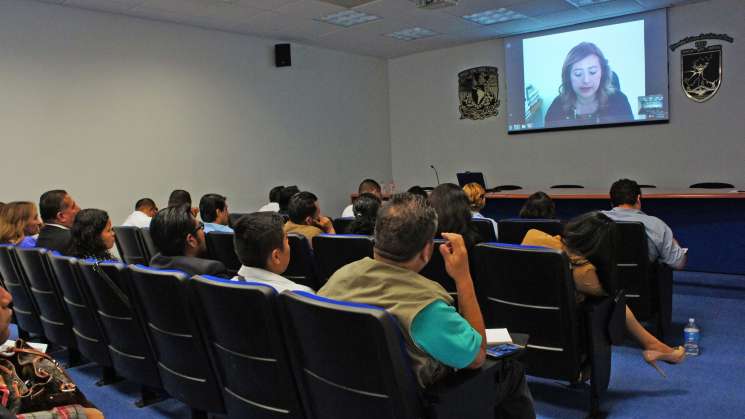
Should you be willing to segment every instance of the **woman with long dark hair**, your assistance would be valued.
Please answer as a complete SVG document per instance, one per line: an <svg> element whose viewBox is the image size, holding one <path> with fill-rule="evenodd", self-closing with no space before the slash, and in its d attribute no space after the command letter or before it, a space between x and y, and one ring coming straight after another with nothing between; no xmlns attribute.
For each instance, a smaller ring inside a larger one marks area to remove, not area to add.
<svg viewBox="0 0 745 419"><path fill-rule="evenodd" d="M545 121L545 127L573 125L580 123L609 123L633 121L634 117L627 98L618 87L617 76L612 71L607 60L602 52L594 43L586 42L581 42L570 50L566 57L562 67L562 82L559 88L559 94L553 101L546 112Z"/></svg>
<svg viewBox="0 0 745 419"><path fill-rule="evenodd" d="M378 211L381 205L381 200L375 195L371 193L362 193L355 201L353 205L353 212L355 216L355 220L351 222L347 229L348 233L353 234L370 235L374 235L374 229Z"/></svg>
<svg viewBox="0 0 745 419"><path fill-rule="evenodd" d="M530 195L519 212L519 217L526 219L551 219L555 218L555 204L547 194L541 191L539 191Z"/></svg>
<svg viewBox="0 0 745 419"><path fill-rule="evenodd" d="M460 234L463 238L467 248L469 250L478 242L478 234L470 223L472 217L469 201L464 191L457 185L450 183L445 183L437 186L430 194L429 199L432 206L436 211L438 218L438 225L437 234L439 237L442 232Z"/></svg>
<svg viewBox="0 0 745 419"><path fill-rule="evenodd" d="M577 301L581 302L588 296L602 296L606 295L597 273L596 267L591 261L605 265L611 263L607 260L614 250L610 246L615 242L611 238L615 230L615 225L612 220L600 212L596 211L581 215L569 221L566 225L562 236L551 236L538 230L530 229L521 243L527 245L548 247L564 251L569 258L572 266L572 273L577 293ZM625 312L625 322L627 331L635 338L642 347L644 360L664 376L664 372L657 366L656 362L680 363L685 359L685 353L682 347L671 348L651 334L640 324L630 309L626 305Z"/></svg>
<svg viewBox="0 0 745 419"><path fill-rule="evenodd" d="M70 256L81 258L94 258L98 260L110 260L114 259L110 252L115 243L115 236L110 218L105 211L97 209L84 209L77 214L73 225L71 229L71 241L69 249L66 253Z"/></svg>

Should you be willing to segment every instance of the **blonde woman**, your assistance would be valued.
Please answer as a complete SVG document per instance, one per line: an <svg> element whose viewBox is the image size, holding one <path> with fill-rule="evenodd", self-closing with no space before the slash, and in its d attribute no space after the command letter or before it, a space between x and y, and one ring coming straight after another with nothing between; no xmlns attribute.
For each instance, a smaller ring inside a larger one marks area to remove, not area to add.
<svg viewBox="0 0 745 419"><path fill-rule="evenodd" d="M486 192L483 186L475 182L466 184L463 188L463 190L467 197L469 202L469 208L472 214L472 218L479 218L491 220L495 235L498 239L498 230L496 221L490 218L485 217L479 212L486 206L486 200L485 196Z"/></svg>
<svg viewBox="0 0 745 419"><path fill-rule="evenodd" d="M41 224L35 204L31 202L23 201L11 202L0 207L0 243L7 243L16 245L22 247L36 247L36 239L34 236L38 235Z"/></svg>

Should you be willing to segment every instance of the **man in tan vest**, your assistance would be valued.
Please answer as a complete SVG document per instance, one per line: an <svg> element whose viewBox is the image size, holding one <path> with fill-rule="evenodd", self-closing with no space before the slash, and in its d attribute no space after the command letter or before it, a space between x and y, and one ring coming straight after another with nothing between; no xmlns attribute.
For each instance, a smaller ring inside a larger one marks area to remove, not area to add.
<svg viewBox="0 0 745 419"><path fill-rule="evenodd" d="M484 362L486 342L483 318L477 301L469 268L467 251L462 237L458 234L441 233L448 243L439 246L448 273L454 280L458 294L459 312L454 309L452 297L437 283L417 274L429 262L434 248L433 238L437 229L437 216L435 211L423 197L406 193L394 195L381 209L376 220L374 258L366 258L347 265L338 270L319 291L318 295L334 299L374 305L384 308L398 320L403 331L414 372L420 386L427 387L456 369L479 369ZM522 366L517 362L507 361L499 375L499 391L495 396L497 403L495 418L535 418L532 397L528 388Z"/></svg>

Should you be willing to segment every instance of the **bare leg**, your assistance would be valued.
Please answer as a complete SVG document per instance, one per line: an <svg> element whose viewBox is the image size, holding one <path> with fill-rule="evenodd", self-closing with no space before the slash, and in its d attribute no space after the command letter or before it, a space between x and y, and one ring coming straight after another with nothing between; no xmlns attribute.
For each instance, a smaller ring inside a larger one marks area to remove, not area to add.
<svg viewBox="0 0 745 419"><path fill-rule="evenodd" d="M626 327L629 332L645 350L655 350L664 353L668 353L673 352L673 349L664 343L660 341L643 327L636 318L632 311L626 305Z"/></svg>

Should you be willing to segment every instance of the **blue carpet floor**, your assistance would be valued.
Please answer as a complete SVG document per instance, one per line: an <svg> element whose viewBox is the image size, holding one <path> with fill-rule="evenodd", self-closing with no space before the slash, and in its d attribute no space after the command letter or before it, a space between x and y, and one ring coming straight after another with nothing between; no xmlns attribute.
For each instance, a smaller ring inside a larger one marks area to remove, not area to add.
<svg viewBox="0 0 745 419"><path fill-rule="evenodd" d="M674 312L675 334L670 343L682 344L682 327L689 317L695 317L701 331L702 355L689 358L679 365L661 364L669 378L663 378L643 361L640 349L630 344L614 348L610 388L602 403L602 409L611 418L745 418L745 326L745 277L678 272L675 279ZM94 386L100 370L92 364L70 369L70 374L90 399L111 419L134 419L189 418L189 409L180 402L170 399L139 409L132 404L139 396L137 386L127 382L101 387ZM586 414L588 403L587 391L566 388L563 383L529 378L529 384L536 402L536 409L540 418L581 418Z"/></svg>

